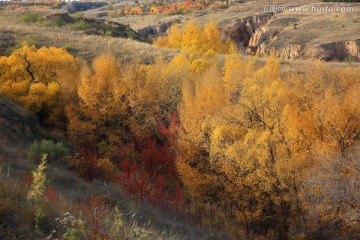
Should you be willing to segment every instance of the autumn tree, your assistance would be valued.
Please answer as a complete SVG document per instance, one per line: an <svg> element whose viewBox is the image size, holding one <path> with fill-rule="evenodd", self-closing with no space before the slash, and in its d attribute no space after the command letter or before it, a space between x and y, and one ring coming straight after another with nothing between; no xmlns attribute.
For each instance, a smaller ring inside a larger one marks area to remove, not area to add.
<svg viewBox="0 0 360 240"><path fill-rule="evenodd" d="M177 112L177 106L180 99L180 89L182 81L188 76L187 69L181 68L187 64L179 65L177 58L170 62L166 62L161 59L156 59L156 64L147 66L136 64L130 64L126 66L120 66L114 56L107 54L97 57L91 67L84 63L81 73L81 80L78 86L76 100L67 106L67 114L69 121L68 132L73 141L80 149L79 154L72 159L70 166L80 175L88 179L100 178L107 179L119 174L120 184L127 192L142 191L141 197L135 200L145 200L151 203L159 202L161 196L169 200L173 197L179 183L174 162L174 156L172 147L170 143L176 134L175 127ZM132 166L131 171L126 166ZM165 186L164 179L168 180ZM130 180L131 185L127 185ZM171 128L172 134L169 134Z"/></svg>
<svg viewBox="0 0 360 240"><path fill-rule="evenodd" d="M273 237L285 238L290 226L290 221L296 221L295 209L297 205L292 203L296 196L289 189L297 183L293 181L293 174L295 170L292 165L291 155L287 141L287 137L284 133L285 120L283 113L289 101L289 91L280 73L279 64L274 56L269 57L264 66L254 71L253 61L243 62L237 55L229 55L226 60L223 78L219 73L218 68L205 77L205 86L198 80L184 87L180 116L183 131L179 134L178 149L178 169L184 183L190 195L195 202L206 202L216 206L220 206L229 219L237 219L237 224L241 223L244 234L251 238L257 235L266 235L275 230ZM232 223L226 222L224 227L233 228L237 228ZM235 230L234 234L239 234L239 230Z"/></svg>
<svg viewBox="0 0 360 240"><path fill-rule="evenodd" d="M105 54L96 58L92 64L92 68L85 64L81 71L81 77L77 92L78 100L70 104L67 108L67 114L69 123L68 128L71 139L81 145L89 147L99 147L102 142L105 149L108 144L116 145L120 143L122 137L125 137L128 117L127 116L127 100L124 95L125 93L125 88L123 88L120 76L120 69L115 57L109 54Z"/></svg>
<svg viewBox="0 0 360 240"><path fill-rule="evenodd" d="M222 176L218 174L219 172L216 165L211 163L205 142L208 137L203 131L204 123L207 119L216 114L223 106L226 101L225 99L221 76L217 66L213 66L198 79L189 80L184 82L182 94L182 101L180 107L180 130L177 143L177 168L182 181L188 194L188 199L194 207L188 208L194 217L201 214L200 212L208 214L216 214L216 209L204 212L203 209L207 204L213 204L219 202L223 195L224 182ZM210 225L215 223L213 220Z"/></svg>
<svg viewBox="0 0 360 240"><path fill-rule="evenodd" d="M155 41L155 45L170 48L181 49L188 53L194 54L217 53L225 53L228 49L229 45L229 41L223 41L222 36L220 30L215 22L210 22L202 26L193 21L188 21L182 29L177 25L173 25L170 29L168 35L164 37L160 37Z"/></svg>
<svg viewBox="0 0 360 240"><path fill-rule="evenodd" d="M38 49L34 46L30 46L28 43L24 43L20 48L16 50L8 57L4 56L0 58L0 92L15 101L20 103L25 109L39 114L42 119L51 117L57 108L61 107L59 103L60 99L60 77L70 70L76 68L76 63L75 58L63 49L54 47L42 47Z"/></svg>
<svg viewBox="0 0 360 240"><path fill-rule="evenodd" d="M270 238L285 239L295 235L299 237L308 236L306 218L309 204L305 193L308 189L303 186L308 175L320 169L317 163L319 156L326 156L335 159L342 155L342 162L353 154L350 150L359 141L358 110L358 81L356 75L359 71L351 67L343 71L336 69L330 69L317 62L302 73L296 72L281 73L279 61L272 55L268 57L264 65L255 67L253 60L249 58L245 60L236 54L235 48L226 57L221 80L215 88L211 80L218 79L219 69L209 75L201 74L207 78L207 85L199 88L203 78L185 82L180 110L181 129L177 144L178 151L177 158L178 169L191 201L199 210L197 217L200 222L213 226L214 221L208 220L206 216L218 216L218 227L224 227L237 238L245 235L249 238L264 236ZM328 172L335 172L333 168Z"/></svg>

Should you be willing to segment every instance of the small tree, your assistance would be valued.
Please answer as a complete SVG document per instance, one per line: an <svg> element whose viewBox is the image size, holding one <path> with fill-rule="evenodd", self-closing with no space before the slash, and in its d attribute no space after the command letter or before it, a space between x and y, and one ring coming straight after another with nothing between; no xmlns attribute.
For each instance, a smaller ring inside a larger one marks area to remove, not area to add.
<svg viewBox="0 0 360 240"><path fill-rule="evenodd" d="M110 231L110 238L113 239L118 239L122 237L123 237L124 233L124 228L123 217L120 211L116 206L114 209L113 217L114 215L114 221Z"/></svg>
<svg viewBox="0 0 360 240"><path fill-rule="evenodd" d="M46 168L46 159L47 155L45 153L42 157L41 163L38 165L37 169L33 173L33 181L30 187L28 194L28 199L34 202L35 208L35 232L40 235L42 235L39 225L39 222L43 214L42 205L43 200L44 202L44 196L45 184L46 176L44 172Z"/></svg>

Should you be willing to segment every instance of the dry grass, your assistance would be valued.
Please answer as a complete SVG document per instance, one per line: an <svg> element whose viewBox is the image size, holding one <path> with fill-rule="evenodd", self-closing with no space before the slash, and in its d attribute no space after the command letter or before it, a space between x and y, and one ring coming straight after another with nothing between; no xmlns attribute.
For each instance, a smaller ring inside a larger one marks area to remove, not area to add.
<svg viewBox="0 0 360 240"><path fill-rule="evenodd" d="M360 39L360 18L358 13L360 9L360 3L320 3L316 0L306 0L299 2L295 0L280 0L274 1L260 0L236 4L227 9L219 10L200 16L196 13L170 16L159 15L137 16L127 16L108 19L127 24L136 29L178 19L185 21L192 19L202 24L211 21L218 22L219 26L223 27L234 24L238 19L263 13L263 8L266 4L293 6L354 6L356 11L348 13L344 12L338 13L310 12L286 12L276 14L268 24L269 32L279 31L278 36L269 42L269 48L280 49L291 44L307 44L305 51L319 44L337 41ZM177 51L159 48L146 43L142 43L131 40L104 36L85 35L80 31L76 31L68 27L52 27L37 23L25 23L18 21L19 17L12 13L5 16L0 16L0 41L0 54L4 54L5 42L13 45L27 39L41 45L63 47L73 54L89 61L96 56L104 52L111 52L124 62L135 61L143 63L150 63L158 56L163 56L170 58L176 55ZM89 15L93 14L95 9L83 12ZM49 10L41 12L48 15Z"/></svg>
<svg viewBox="0 0 360 240"><path fill-rule="evenodd" d="M125 16L112 19L121 23L128 24L135 29L138 29L178 19L184 22L189 20L193 20L201 24L211 21L217 22L220 27L232 26L241 18L262 14L265 5L285 5L287 8L291 6L318 7L324 6L335 7L345 7L349 6L354 7L354 12L294 12L286 11L281 13L277 13L271 20L267 26L268 32L270 35L276 31L278 33L277 37L269 40L267 49L275 48L279 50L293 44L300 45L307 44L302 54L309 55L307 52L320 44L350 40L360 39L360 3L324 3L317 0L305 0L300 2L296 0L277 0L273 1L265 0L259 0L257 1L249 1L245 3L233 4L229 9L225 9L209 12L194 12L189 14L169 16L160 15L134 16Z"/></svg>
<svg viewBox="0 0 360 240"><path fill-rule="evenodd" d="M110 52L117 56L122 62L137 61L143 63L149 63L159 56L170 58L176 54L176 51L168 49L164 49L145 43L139 42L129 39L116 38L108 36L86 35L83 32L74 30L67 26L59 27L47 26L46 24L38 23L27 23L21 22L17 16L6 15L8 16L0 16L0 39L8 37L15 40L15 42L19 44L24 40L28 40L41 46L53 46L66 48L70 53L83 58L89 61L103 52Z"/></svg>
<svg viewBox="0 0 360 240"><path fill-rule="evenodd" d="M228 9L218 9L214 11L195 11L191 13L187 14L175 15L170 16L166 15L143 15L145 16L136 15L111 18L113 20L124 24L128 24L134 29L140 29L149 26L157 25L161 23L164 23L179 19L183 22L190 20L194 20L201 24L204 24L210 21L214 21L218 23L220 27L223 27L233 23L238 19L250 16L262 14L264 5L271 4L283 5L284 4L289 6L292 5L298 5L300 1L292 0L277 0L273 1L265 0L258 0L254 1L248 1L245 3L232 3L233 5ZM300 3L303 4L318 2L315 0L304 0Z"/></svg>

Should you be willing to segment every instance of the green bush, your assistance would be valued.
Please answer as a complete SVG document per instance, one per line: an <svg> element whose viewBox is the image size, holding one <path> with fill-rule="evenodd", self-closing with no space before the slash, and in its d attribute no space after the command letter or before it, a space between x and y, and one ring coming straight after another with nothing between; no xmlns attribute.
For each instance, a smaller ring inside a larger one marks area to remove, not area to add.
<svg viewBox="0 0 360 240"><path fill-rule="evenodd" d="M83 20L81 20L77 22L72 24L71 27L72 28L78 30L86 30L92 27L91 26L91 25L85 21Z"/></svg>
<svg viewBox="0 0 360 240"><path fill-rule="evenodd" d="M35 164L39 163L43 154L47 154L47 158L48 162L52 162L63 163L69 155L70 150L61 143L55 143L51 140L43 140L41 141L37 141L32 144L29 149L28 156L31 161Z"/></svg>
<svg viewBox="0 0 360 240"><path fill-rule="evenodd" d="M40 15L36 13L30 13L28 14L27 14L21 17L21 20L27 22L42 22L44 19L45 18Z"/></svg>
<svg viewBox="0 0 360 240"><path fill-rule="evenodd" d="M51 18L50 24L56 26L60 26L58 27L65 25L65 23L64 19L59 16L56 17L55 16L52 20Z"/></svg>
<svg viewBox="0 0 360 240"><path fill-rule="evenodd" d="M113 35L112 31L109 30L104 32L104 36L112 37L111 36Z"/></svg>

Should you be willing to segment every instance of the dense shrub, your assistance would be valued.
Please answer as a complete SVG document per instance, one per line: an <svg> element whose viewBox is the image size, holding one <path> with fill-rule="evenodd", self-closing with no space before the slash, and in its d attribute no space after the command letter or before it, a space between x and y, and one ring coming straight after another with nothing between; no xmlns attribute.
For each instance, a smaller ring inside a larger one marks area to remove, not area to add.
<svg viewBox="0 0 360 240"><path fill-rule="evenodd" d="M47 154L47 158L49 162L52 162L63 163L69 155L70 150L61 143L55 143L54 141L50 140L43 140L41 141L36 141L30 146L28 156L31 161L36 164L40 161L42 154Z"/></svg>

